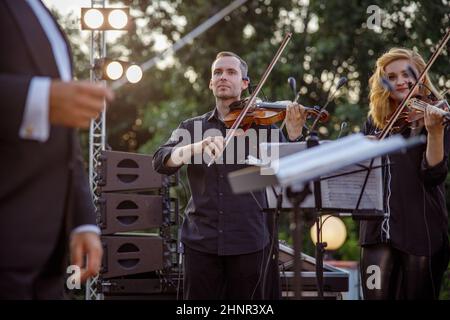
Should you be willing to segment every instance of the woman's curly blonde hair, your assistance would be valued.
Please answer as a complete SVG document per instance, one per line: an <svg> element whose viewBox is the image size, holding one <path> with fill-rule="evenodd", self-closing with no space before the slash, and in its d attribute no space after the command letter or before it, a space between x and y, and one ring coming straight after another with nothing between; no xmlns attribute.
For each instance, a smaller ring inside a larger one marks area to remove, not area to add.
<svg viewBox="0 0 450 320"><path fill-rule="evenodd" d="M416 52L409 49L401 48L392 48L377 59L375 72L374 73L369 80L369 85L370 91L369 95L370 105L369 116L371 116L375 125L381 129L385 126L386 121L396 107L393 100L390 97L390 93L388 89L384 87L381 81L382 77L386 77L385 72L385 67L393 61L401 59L406 59L410 61L412 66L420 73L425 69L426 64L422 57ZM437 91L426 74L423 83L438 97ZM430 94L430 91L422 86L418 89L421 95L426 95Z"/></svg>

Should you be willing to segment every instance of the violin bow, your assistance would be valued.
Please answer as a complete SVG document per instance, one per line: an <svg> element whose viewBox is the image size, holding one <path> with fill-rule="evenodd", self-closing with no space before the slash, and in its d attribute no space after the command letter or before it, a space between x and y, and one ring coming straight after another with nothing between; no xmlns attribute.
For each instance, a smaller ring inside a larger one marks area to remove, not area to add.
<svg viewBox="0 0 450 320"><path fill-rule="evenodd" d="M419 76L417 80L409 91L407 95L402 101L398 108L396 109L386 125L381 132L379 140L383 140L387 136L392 129L394 124L406 106L408 101L412 96L414 91L417 87L423 80L425 76L437 58L441 53L445 47L450 38L450 28L449 28L435 51L426 65L424 69Z"/></svg>
<svg viewBox="0 0 450 320"><path fill-rule="evenodd" d="M273 68L279 59L282 53L286 47L292 35L289 31L285 36L281 44L271 62L265 71L260 81L257 86L252 93L245 106L242 111L233 124L230 128L225 138L224 142L224 146L221 152L213 155L209 163L208 162L208 167L217 159L221 156L223 152L226 148L239 127L242 121L252 105L256 102L256 98L271 72Z"/></svg>

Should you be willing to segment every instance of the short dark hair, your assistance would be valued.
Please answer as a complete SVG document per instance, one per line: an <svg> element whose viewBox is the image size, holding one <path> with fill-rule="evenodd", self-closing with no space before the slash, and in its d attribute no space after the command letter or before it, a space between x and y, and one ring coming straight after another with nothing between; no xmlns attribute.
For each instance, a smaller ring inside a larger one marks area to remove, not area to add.
<svg viewBox="0 0 450 320"><path fill-rule="evenodd" d="M237 58L240 62L240 67L242 75L243 78L247 78L248 68L248 66L246 62L240 57L236 54L232 52L228 51L222 51L217 54L213 64L220 58L225 57L233 57Z"/></svg>

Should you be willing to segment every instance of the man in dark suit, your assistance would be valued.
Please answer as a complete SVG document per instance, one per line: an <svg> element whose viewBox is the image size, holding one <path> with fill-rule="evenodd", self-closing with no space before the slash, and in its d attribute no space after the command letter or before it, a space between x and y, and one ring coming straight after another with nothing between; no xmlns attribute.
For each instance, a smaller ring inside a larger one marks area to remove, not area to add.
<svg viewBox="0 0 450 320"><path fill-rule="evenodd" d="M72 73L70 50L63 34L49 12L39 0L2 0L0 4L0 39L2 46L0 53L0 252L0 299L56 299L63 298L66 248L70 237L71 262L82 268L81 281L98 273L101 264L102 250L88 183L84 171L79 144L75 128L88 128L91 119L96 118L103 109L105 99L112 100L112 92L106 88L85 82L71 81Z"/></svg>

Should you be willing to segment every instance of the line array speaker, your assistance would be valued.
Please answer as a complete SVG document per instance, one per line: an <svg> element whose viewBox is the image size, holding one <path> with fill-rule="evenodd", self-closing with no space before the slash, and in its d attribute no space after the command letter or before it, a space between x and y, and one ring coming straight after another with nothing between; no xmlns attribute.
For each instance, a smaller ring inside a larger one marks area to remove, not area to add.
<svg viewBox="0 0 450 320"><path fill-rule="evenodd" d="M114 151L103 151L101 157L101 166L98 168L99 176L98 184L101 188L101 192L122 191L131 191L155 189L163 187L164 177L153 170L152 163L153 156L140 154Z"/></svg>
<svg viewBox="0 0 450 320"><path fill-rule="evenodd" d="M133 235L131 234L123 235L105 236L101 237L104 249L104 254L102 268L102 277L106 279L109 278L161 270L170 266L171 262L170 249L165 247L165 243L161 237L153 235L145 234Z"/></svg>
<svg viewBox="0 0 450 320"><path fill-rule="evenodd" d="M163 197L158 195L148 195L120 193L102 193L99 199L99 207L101 220L99 225L102 230L102 234L106 235L121 232L137 231L152 228L159 228L163 222Z"/></svg>

